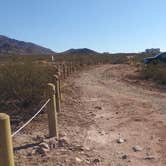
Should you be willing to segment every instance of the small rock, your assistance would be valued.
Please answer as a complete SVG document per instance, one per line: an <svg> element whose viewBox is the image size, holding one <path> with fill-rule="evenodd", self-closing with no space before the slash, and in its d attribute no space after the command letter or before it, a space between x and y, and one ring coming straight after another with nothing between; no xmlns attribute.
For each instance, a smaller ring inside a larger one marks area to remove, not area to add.
<svg viewBox="0 0 166 166"><path fill-rule="evenodd" d="M53 138L48 139L46 143L48 143L50 148L53 149L58 147L58 141L55 137Z"/></svg>
<svg viewBox="0 0 166 166"><path fill-rule="evenodd" d="M80 163L83 161L83 160L77 157L76 156L75 160Z"/></svg>
<svg viewBox="0 0 166 166"><path fill-rule="evenodd" d="M138 118L136 118L135 117L134 121L138 122L142 120Z"/></svg>
<svg viewBox="0 0 166 166"><path fill-rule="evenodd" d="M147 160L151 160L156 158L153 156L147 156L143 159Z"/></svg>
<svg viewBox="0 0 166 166"><path fill-rule="evenodd" d="M41 154L46 155L48 151L49 153L50 149L50 148L48 144L44 142L43 142L41 143L40 143L38 147L35 148L35 152Z"/></svg>
<svg viewBox="0 0 166 166"><path fill-rule="evenodd" d="M102 110L102 107L98 106L96 106L95 109Z"/></svg>
<svg viewBox="0 0 166 166"><path fill-rule="evenodd" d="M44 142L42 143L40 143L39 146L41 148L48 149L49 151L50 148L48 144Z"/></svg>
<svg viewBox="0 0 166 166"><path fill-rule="evenodd" d="M62 132L58 135L61 137L63 137L67 136L66 132Z"/></svg>
<svg viewBox="0 0 166 166"><path fill-rule="evenodd" d="M105 132L104 131L100 131L98 132L102 135L105 135Z"/></svg>
<svg viewBox="0 0 166 166"><path fill-rule="evenodd" d="M35 139L35 140L39 142L43 142L44 138L38 135L37 135Z"/></svg>
<svg viewBox="0 0 166 166"><path fill-rule="evenodd" d="M86 146L85 145L84 150L89 151L90 149L90 148Z"/></svg>
<svg viewBox="0 0 166 166"><path fill-rule="evenodd" d="M46 155L47 153L48 151L49 153L49 149L44 148L40 148L40 147L36 149L36 152L40 153L38 154L42 154Z"/></svg>
<svg viewBox="0 0 166 166"><path fill-rule="evenodd" d="M36 149L34 149L30 150L27 154L27 156L34 156L32 155L36 154Z"/></svg>
<svg viewBox="0 0 166 166"><path fill-rule="evenodd" d="M117 138L117 143L119 143L120 144L125 142L125 140L121 138L119 138L118 140Z"/></svg>
<svg viewBox="0 0 166 166"><path fill-rule="evenodd" d="M95 159L94 158L93 163L99 163L101 161L99 159Z"/></svg>
<svg viewBox="0 0 166 166"><path fill-rule="evenodd" d="M85 159L87 160L85 161L88 165L89 164L91 163L89 159Z"/></svg>
<svg viewBox="0 0 166 166"><path fill-rule="evenodd" d="M127 155L123 155L122 158L123 159L127 159L128 156Z"/></svg>
<svg viewBox="0 0 166 166"><path fill-rule="evenodd" d="M58 143L59 147L65 147L69 144L67 140L68 139L62 138L64 139L60 139Z"/></svg>
<svg viewBox="0 0 166 166"><path fill-rule="evenodd" d="M142 151L144 149L138 145L137 145L133 147L133 149L135 152Z"/></svg>

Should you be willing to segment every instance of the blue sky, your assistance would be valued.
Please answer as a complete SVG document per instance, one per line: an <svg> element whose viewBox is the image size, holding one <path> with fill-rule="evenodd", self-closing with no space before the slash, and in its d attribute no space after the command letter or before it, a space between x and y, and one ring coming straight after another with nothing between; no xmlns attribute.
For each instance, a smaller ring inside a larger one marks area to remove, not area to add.
<svg viewBox="0 0 166 166"><path fill-rule="evenodd" d="M71 48L82 48L86 47L101 52L140 52L147 48L156 47L166 51L166 0L0 0L0 34L21 40L33 42L52 49L58 52Z"/></svg>

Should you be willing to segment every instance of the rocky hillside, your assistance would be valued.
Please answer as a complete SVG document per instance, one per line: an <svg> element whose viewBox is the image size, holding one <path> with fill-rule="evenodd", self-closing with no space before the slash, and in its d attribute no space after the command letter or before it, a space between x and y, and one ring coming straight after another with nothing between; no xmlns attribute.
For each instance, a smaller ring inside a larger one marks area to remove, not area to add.
<svg viewBox="0 0 166 166"><path fill-rule="evenodd" d="M0 55L9 55L13 54L22 55L30 55L34 54L32 55L45 54L53 54L56 53L51 50L47 48L37 45L36 44L22 41L20 41L13 39L9 38L5 36L0 35Z"/></svg>

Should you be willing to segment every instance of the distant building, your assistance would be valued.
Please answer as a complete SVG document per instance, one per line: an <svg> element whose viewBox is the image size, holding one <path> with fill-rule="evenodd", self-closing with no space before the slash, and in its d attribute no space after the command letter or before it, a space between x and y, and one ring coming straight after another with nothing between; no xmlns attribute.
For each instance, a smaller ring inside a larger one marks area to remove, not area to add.
<svg viewBox="0 0 166 166"><path fill-rule="evenodd" d="M160 52L160 48L153 48L149 49L146 49L145 51L146 53L155 54L159 54Z"/></svg>

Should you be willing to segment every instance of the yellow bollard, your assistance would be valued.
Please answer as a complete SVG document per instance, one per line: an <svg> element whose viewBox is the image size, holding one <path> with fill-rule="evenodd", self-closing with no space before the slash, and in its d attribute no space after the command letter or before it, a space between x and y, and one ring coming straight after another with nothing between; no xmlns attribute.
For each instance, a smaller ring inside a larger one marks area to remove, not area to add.
<svg viewBox="0 0 166 166"><path fill-rule="evenodd" d="M70 74L72 74L72 62L70 62Z"/></svg>
<svg viewBox="0 0 166 166"><path fill-rule="evenodd" d="M59 91L59 95L60 101L62 101L62 97L61 88L61 77L62 79L61 75L62 76L60 72L58 72L58 82L59 82L57 86L58 86Z"/></svg>
<svg viewBox="0 0 166 166"><path fill-rule="evenodd" d="M47 99L50 98L50 102L47 105L48 120L49 132L49 136L52 137L57 137L57 139L59 138L58 131L58 121L56 107L55 92L55 85L51 83L48 83L47 94Z"/></svg>
<svg viewBox="0 0 166 166"><path fill-rule="evenodd" d="M59 89L59 93L60 101L62 101L62 97L61 88L61 79L59 77L58 82L59 80L59 86L58 84Z"/></svg>
<svg viewBox="0 0 166 166"><path fill-rule="evenodd" d="M63 64L63 78L66 79L66 71L65 64Z"/></svg>
<svg viewBox="0 0 166 166"><path fill-rule="evenodd" d="M74 67L74 63L72 61L72 70L73 74L75 71Z"/></svg>
<svg viewBox="0 0 166 166"><path fill-rule="evenodd" d="M69 74L71 74L71 62L69 62Z"/></svg>
<svg viewBox="0 0 166 166"><path fill-rule="evenodd" d="M62 76L63 73L62 68L62 64L60 64L60 71L59 75L60 73L59 78L62 79L63 79L63 74Z"/></svg>
<svg viewBox="0 0 166 166"><path fill-rule="evenodd" d="M56 75L54 75L55 81L55 89L56 103L56 108L57 112L60 112L60 103L61 99L60 94L60 86L59 77Z"/></svg>
<svg viewBox="0 0 166 166"><path fill-rule="evenodd" d="M10 118L7 114L2 113L0 113L0 166L14 166L14 161L13 148L11 136Z"/></svg>
<svg viewBox="0 0 166 166"><path fill-rule="evenodd" d="M61 66L62 65L58 64L58 72L62 71L61 70Z"/></svg>
<svg viewBox="0 0 166 166"><path fill-rule="evenodd" d="M73 73L73 63L71 61L71 73Z"/></svg>
<svg viewBox="0 0 166 166"><path fill-rule="evenodd" d="M76 61L75 67L75 71L78 71L78 65Z"/></svg>
<svg viewBox="0 0 166 166"><path fill-rule="evenodd" d="M70 67L68 62L67 65L67 78L70 74Z"/></svg>

